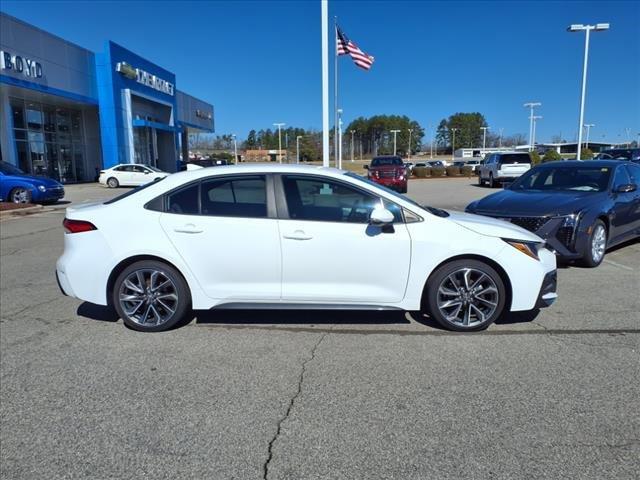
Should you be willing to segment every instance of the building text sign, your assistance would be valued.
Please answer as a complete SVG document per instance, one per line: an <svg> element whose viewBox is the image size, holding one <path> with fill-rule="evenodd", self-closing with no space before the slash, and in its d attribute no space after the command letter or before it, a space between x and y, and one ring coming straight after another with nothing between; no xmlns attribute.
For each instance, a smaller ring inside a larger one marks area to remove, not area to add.
<svg viewBox="0 0 640 480"><path fill-rule="evenodd" d="M0 68L3 70L12 70L29 78L41 78L43 75L42 65L37 61L18 55L13 55L9 52L4 51L0 51Z"/></svg>
<svg viewBox="0 0 640 480"><path fill-rule="evenodd" d="M160 78L141 69L132 67L132 66L124 62L117 62L115 70L127 78L137 81L139 83L147 86L163 93L173 96L174 94L174 86L172 83Z"/></svg>

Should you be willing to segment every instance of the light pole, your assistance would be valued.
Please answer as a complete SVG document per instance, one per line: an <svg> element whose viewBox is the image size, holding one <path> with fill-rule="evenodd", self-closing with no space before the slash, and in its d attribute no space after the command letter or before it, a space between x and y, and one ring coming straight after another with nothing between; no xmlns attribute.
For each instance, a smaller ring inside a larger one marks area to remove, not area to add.
<svg viewBox="0 0 640 480"><path fill-rule="evenodd" d="M303 136L296 136L296 163L298 164L300 163L299 146L299 142L302 137Z"/></svg>
<svg viewBox="0 0 640 480"><path fill-rule="evenodd" d="M586 147L588 150L589 146L590 130L593 127L595 127L595 124L584 124L584 128L588 129L587 130L586 137Z"/></svg>
<svg viewBox="0 0 640 480"><path fill-rule="evenodd" d="M279 148L278 155L279 163L282 163L282 157L281 152L282 148L281 137L281 127L285 125L285 123L274 123L273 125L277 127L278 129Z"/></svg>
<svg viewBox="0 0 640 480"><path fill-rule="evenodd" d="M237 146L237 139L235 134L232 134L232 136L234 143L234 164L236 164L238 163Z"/></svg>
<svg viewBox="0 0 640 480"><path fill-rule="evenodd" d="M503 129L502 127L498 130L500 131L499 140L499 148L502 148L502 139L504 127Z"/></svg>
<svg viewBox="0 0 640 480"><path fill-rule="evenodd" d="M535 138L536 126L537 120L544 118L541 116L533 116L532 119L533 123L532 138L532 148L535 148Z"/></svg>
<svg viewBox="0 0 640 480"><path fill-rule="evenodd" d="M342 168L342 116L343 110L341 109L337 109L338 115L338 141L337 146L338 144L337 168L340 169Z"/></svg>
<svg viewBox="0 0 640 480"><path fill-rule="evenodd" d="M489 128L488 126L485 126L480 128L483 130L483 154L486 149L486 133Z"/></svg>
<svg viewBox="0 0 640 480"><path fill-rule="evenodd" d="M350 131L351 135L351 162L354 162L354 135L356 131L357 130L352 130Z"/></svg>
<svg viewBox="0 0 640 480"><path fill-rule="evenodd" d="M537 107L543 105L539 102L529 102L524 104L525 109L526 108L530 108L530 115L529 119L530 119L529 142L530 143L529 147L529 151L533 151L532 139L533 133L534 111L535 107Z"/></svg>
<svg viewBox="0 0 640 480"><path fill-rule="evenodd" d="M453 135L452 140L452 161L454 161L455 157L454 158L455 146L455 137L456 131L460 130L457 128L450 128L450 132L451 131Z"/></svg>
<svg viewBox="0 0 640 480"><path fill-rule="evenodd" d="M581 97L579 119L578 139L577 160L581 160L581 150L580 146L582 145L582 126L584 123L584 112L586 89L588 57L590 33L592 30L599 31L609 30L609 23L599 23L595 25L571 24L566 31L573 32L585 31L585 44L582 82Z"/></svg>
<svg viewBox="0 0 640 480"><path fill-rule="evenodd" d="M393 133L394 137L394 145L393 154L395 157L396 153L396 141L397 133L401 131L402 130L392 130L389 132Z"/></svg>
<svg viewBox="0 0 640 480"><path fill-rule="evenodd" d="M430 125L429 128L432 134L431 142L430 147L430 159L433 159L433 149L435 138L435 130L433 129L433 125Z"/></svg>
<svg viewBox="0 0 640 480"><path fill-rule="evenodd" d="M630 148L631 139L630 136L630 128L626 127L625 130L627 137L627 148Z"/></svg>
<svg viewBox="0 0 640 480"><path fill-rule="evenodd" d="M408 129L409 133L409 142L408 155L407 157L410 161L411 157L411 142L413 129Z"/></svg>

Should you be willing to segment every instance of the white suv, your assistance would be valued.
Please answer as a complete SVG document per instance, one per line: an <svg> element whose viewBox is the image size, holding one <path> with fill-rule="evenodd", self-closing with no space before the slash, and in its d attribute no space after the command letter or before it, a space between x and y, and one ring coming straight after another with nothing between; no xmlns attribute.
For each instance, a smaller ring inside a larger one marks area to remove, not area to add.
<svg viewBox="0 0 640 480"><path fill-rule="evenodd" d="M498 183L506 180L513 181L531 168L531 159L528 153L517 153L496 153L488 155L483 162L478 168L478 179L479 185L484 186L486 181L492 189Z"/></svg>

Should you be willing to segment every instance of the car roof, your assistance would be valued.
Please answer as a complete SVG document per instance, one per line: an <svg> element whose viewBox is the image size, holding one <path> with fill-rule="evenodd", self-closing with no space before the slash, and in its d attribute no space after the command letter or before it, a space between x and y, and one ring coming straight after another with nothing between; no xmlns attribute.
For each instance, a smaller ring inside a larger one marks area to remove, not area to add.
<svg viewBox="0 0 640 480"><path fill-rule="evenodd" d="M566 161L559 160L561 161L556 161L539 164L538 167L548 168L561 165L564 166L579 168L577 167L596 167L594 168L603 167L614 167L623 164L627 164L627 161L611 160L564 160Z"/></svg>

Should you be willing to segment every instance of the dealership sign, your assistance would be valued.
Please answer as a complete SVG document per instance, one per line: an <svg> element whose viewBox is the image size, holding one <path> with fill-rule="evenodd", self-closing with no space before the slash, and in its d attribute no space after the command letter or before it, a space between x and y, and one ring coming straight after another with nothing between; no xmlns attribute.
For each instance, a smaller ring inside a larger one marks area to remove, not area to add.
<svg viewBox="0 0 640 480"><path fill-rule="evenodd" d="M210 112L205 111L201 110L196 110L196 117L208 120L211 120L212 118L212 113Z"/></svg>
<svg viewBox="0 0 640 480"><path fill-rule="evenodd" d="M12 70L30 78L41 78L43 74L42 65L34 60L18 55L12 55L11 53L4 51L0 51L0 66L2 70Z"/></svg>
<svg viewBox="0 0 640 480"><path fill-rule="evenodd" d="M132 66L124 62L118 62L116 65L116 71L123 75L123 76L161 92L173 96L174 94L174 86L172 83L160 78L141 69L132 67Z"/></svg>

